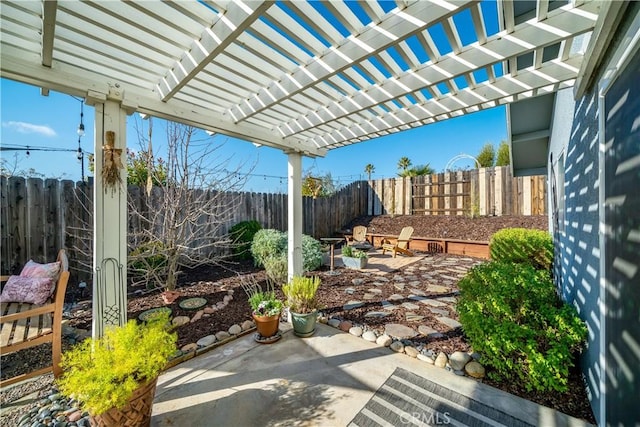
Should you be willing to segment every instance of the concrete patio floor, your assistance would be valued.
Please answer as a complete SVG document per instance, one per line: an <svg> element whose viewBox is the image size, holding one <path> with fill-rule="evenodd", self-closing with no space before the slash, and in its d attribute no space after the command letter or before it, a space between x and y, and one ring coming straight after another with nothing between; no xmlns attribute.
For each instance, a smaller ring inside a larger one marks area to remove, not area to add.
<svg viewBox="0 0 640 427"><path fill-rule="evenodd" d="M272 344L259 344L254 341L253 334L246 335L169 369L159 379L153 407L151 426L347 426L398 366L533 425L546 426L572 426L589 425L582 421L501 391L469 378L457 376L445 370L369 342L320 323L313 337L303 339L296 337L286 324L282 323L283 338Z"/></svg>

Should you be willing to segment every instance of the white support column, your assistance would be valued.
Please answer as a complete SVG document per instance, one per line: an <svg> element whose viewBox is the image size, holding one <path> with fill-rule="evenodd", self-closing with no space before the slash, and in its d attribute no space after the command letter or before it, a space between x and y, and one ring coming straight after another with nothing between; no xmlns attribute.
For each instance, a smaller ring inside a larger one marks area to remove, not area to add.
<svg viewBox="0 0 640 427"><path fill-rule="evenodd" d="M294 275L300 275L303 273L302 250L302 169L301 153L290 153L288 156L288 255L288 277L289 281Z"/></svg>
<svg viewBox="0 0 640 427"><path fill-rule="evenodd" d="M127 206L126 145L126 112L118 98L119 92L101 97L94 93L98 98L90 98L86 101L95 106L95 136L94 151L95 155L94 192L93 279L93 320L92 331L93 337L102 336L106 326L123 325L127 320ZM102 172L105 156L104 145L107 141L107 132L114 132L115 136L114 144L116 149L121 149L120 159L123 167L119 169L121 183L114 186L104 186Z"/></svg>

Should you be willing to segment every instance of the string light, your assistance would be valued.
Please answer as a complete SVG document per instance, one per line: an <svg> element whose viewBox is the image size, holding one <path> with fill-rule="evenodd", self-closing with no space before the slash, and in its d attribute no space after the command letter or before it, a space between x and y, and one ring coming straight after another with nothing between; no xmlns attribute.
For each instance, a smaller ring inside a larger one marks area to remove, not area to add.
<svg viewBox="0 0 640 427"><path fill-rule="evenodd" d="M77 130L77 135L78 133L79 138L84 136L85 134L85 127L83 121L83 110L84 100L81 100L81 108L80 119L80 123Z"/></svg>

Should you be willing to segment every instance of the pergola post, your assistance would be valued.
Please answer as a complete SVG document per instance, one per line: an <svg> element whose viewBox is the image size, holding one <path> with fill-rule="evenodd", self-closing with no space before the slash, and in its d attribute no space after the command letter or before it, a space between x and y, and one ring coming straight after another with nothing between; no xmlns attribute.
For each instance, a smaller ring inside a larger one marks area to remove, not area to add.
<svg viewBox="0 0 640 427"><path fill-rule="evenodd" d="M288 154L288 250L288 279L290 280L295 275L300 275L303 273L302 250L302 165L302 154L295 152Z"/></svg>
<svg viewBox="0 0 640 427"><path fill-rule="evenodd" d="M126 112L121 103L121 97L118 92L107 95L91 94L86 101L95 106L95 136L94 151L95 155L93 223L93 317L92 332L94 338L102 336L106 327L124 325L127 320L127 213L126 132ZM119 171L120 181L111 186L103 181L103 168L111 164ZM112 152L104 147L114 135Z"/></svg>

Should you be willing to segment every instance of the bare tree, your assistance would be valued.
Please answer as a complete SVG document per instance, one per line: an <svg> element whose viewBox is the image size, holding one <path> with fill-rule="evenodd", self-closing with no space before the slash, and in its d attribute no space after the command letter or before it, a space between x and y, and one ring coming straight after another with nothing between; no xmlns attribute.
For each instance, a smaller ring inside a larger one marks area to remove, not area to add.
<svg viewBox="0 0 640 427"><path fill-rule="evenodd" d="M132 224L129 235L130 253L130 264L138 279L156 287L162 287L169 291L175 289L179 272L183 267L193 267L205 264L216 264L229 256L229 249L233 244L227 233L227 227L238 199L238 191L244 186L247 174L239 174L240 165L230 170L231 158L221 158L217 155L221 147L216 137L198 138L202 133L191 127L174 123L167 123L167 159L162 170L167 176L150 178L161 185L149 186L150 191L143 191L139 188L130 190L129 205L129 217ZM158 168L149 167L149 174L157 173ZM155 162L149 148L149 162Z"/></svg>
<svg viewBox="0 0 640 427"><path fill-rule="evenodd" d="M145 284L149 288L175 289L180 270L186 267L220 264L227 260L234 245L227 233L241 189L245 185L248 173L239 173L244 164L232 165L232 158L220 155L223 144L218 136L208 136L195 128L166 121L166 150L161 150L167 159L154 158L151 142L151 121L146 132L142 123L136 123L140 150L137 155L131 154L127 160L128 174L131 178L128 183L128 259L129 277L133 285ZM75 189L76 205L83 207L75 212L74 224L81 224L76 227L69 227L69 239L80 258L86 261L81 267L91 273L92 247L92 199L90 189L82 185Z"/></svg>

